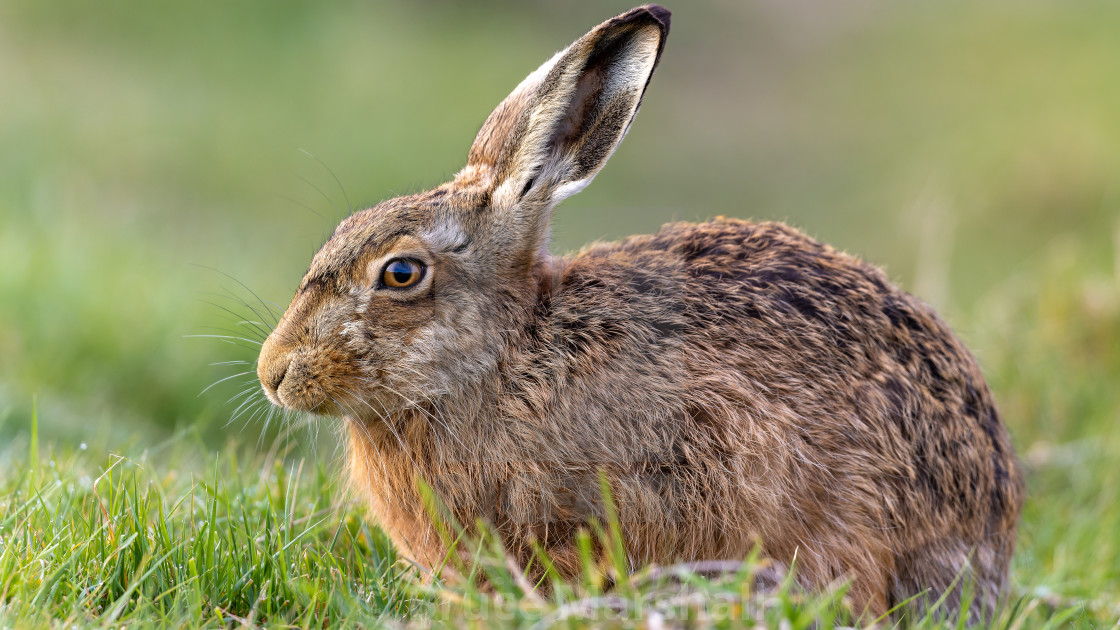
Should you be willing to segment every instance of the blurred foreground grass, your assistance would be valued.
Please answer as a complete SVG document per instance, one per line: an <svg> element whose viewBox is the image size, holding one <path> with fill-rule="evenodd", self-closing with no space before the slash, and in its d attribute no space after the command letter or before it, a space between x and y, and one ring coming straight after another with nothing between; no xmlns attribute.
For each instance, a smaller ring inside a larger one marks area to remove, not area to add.
<svg viewBox="0 0 1120 630"><path fill-rule="evenodd" d="M216 333L235 324L253 294L284 305L316 247L346 210L441 181L461 165L475 130L493 106L547 55L629 3L613 1L574 8L546 3L429 4L425 3L3 3L0 10L0 477L0 603L28 624L32 609L49 600L57 619L153 618L158 594L199 610L199 624L214 609L250 616L257 592L237 583L253 571L295 571L309 561L305 595L289 591L266 612L292 621L305 612L315 625L346 609L359 621L402 612L396 581L375 562L385 553L332 484L330 455L308 455L307 471L328 468L293 485L278 476L289 468L241 449L216 461L230 489L206 495L215 462L208 450L231 434L251 445L260 431L259 419L225 428L248 374L198 395L209 383L242 370L208 363L254 359L252 349L183 335ZM676 7L669 47L631 134L596 183L557 211L555 250L654 229L664 221L721 215L788 220L818 237L886 266L892 276L943 311L981 360L1029 473L1029 494L1013 576L1032 626L1089 601L1082 625L1114 624L1120 595L1120 205L1120 50L1114 40L1120 5L1104 1L822 5L709 1ZM297 538L280 523L322 513L325 519L278 556L215 556L211 578L151 568L198 550L156 540L161 519L187 529L196 521L170 509L190 493L188 504L209 510L215 495L247 510L222 512L222 536L246 550ZM125 551L85 568L101 522L90 509L94 488L139 537L97 548L106 555L135 544L135 564L122 564ZM34 398L38 397L40 458L27 456ZM310 503L292 508L283 498L295 490ZM130 458L92 486L114 461L107 452ZM152 448L173 435L198 435Z"/></svg>

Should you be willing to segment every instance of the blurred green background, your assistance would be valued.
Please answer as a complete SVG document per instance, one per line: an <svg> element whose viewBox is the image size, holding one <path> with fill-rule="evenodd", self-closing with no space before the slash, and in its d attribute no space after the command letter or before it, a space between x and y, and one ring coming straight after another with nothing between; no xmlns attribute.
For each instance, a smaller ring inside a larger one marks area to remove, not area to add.
<svg viewBox="0 0 1120 630"><path fill-rule="evenodd" d="M311 256L346 210L443 182L462 165L474 133L494 105L550 54L632 2L246 2L29 2L0 4L0 441L26 430L36 400L42 435L55 440L159 436L175 427L195 426L214 439L259 426L223 428L236 405L226 401L244 385L238 377L198 396L207 385L238 370L209 363L255 358L249 349L190 336L232 326L230 293L286 304ZM982 361L1031 475L1033 501L1028 507L1020 575L1047 572L1051 583L1086 592L1120 591L1120 457L1120 194L1120 2L875 2L667 1L675 16L667 48L631 134L593 186L557 210L553 248L565 252L595 239L652 231L665 221L723 215L784 220L875 263L944 313ZM1052 515L1076 510L1080 527Z"/></svg>
<svg viewBox="0 0 1120 630"><path fill-rule="evenodd" d="M223 373L207 363L246 357L235 347L184 337L230 323L208 292L247 294L227 273L269 300L285 305L311 255L344 211L441 182L461 166L474 133L492 107L539 62L598 22L631 5L614 0L600 3L490 2L3 3L0 10L0 403L17 427L36 394L62 436L98 423L222 423L230 413L221 390L196 395ZM890 275L946 312L983 358L989 349L973 333L985 300L1014 281L1034 288L1059 248L1079 275L1112 272L1120 230L1120 48L1116 36L1120 5L1110 2L852 3L692 1L677 7L666 54L632 133L593 187L564 205L556 215L554 249L565 252L593 239L652 231L665 221L718 215L784 220L886 267ZM1100 298L1115 307L1115 284Z"/></svg>

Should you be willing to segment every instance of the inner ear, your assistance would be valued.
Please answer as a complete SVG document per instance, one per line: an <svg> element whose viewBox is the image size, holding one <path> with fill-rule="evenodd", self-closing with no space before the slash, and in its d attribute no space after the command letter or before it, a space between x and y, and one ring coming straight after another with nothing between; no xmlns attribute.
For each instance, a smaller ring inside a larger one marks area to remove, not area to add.
<svg viewBox="0 0 1120 630"><path fill-rule="evenodd" d="M598 120L605 112L601 111L604 105L614 100L619 89L626 89L625 85L613 86L609 84L611 76L619 76L617 65L622 64L629 56L626 49L634 42L629 31L605 37L596 42L587 59L571 94L566 113L558 122L552 138L553 146L572 147L590 135L594 126L603 122Z"/></svg>
<svg viewBox="0 0 1120 630"><path fill-rule="evenodd" d="M628 29L605 37L596 42L581 71L567 101L564 114L558 119L549 140L549 152L552 158L570 159L572 170L565 175L568 180L577 181L593 175L610 156L630 123L634 113L634 100L638 100L646 84L633 82L634 73L626 64L638 61L630 49L640 44L634 32ZM622 96L628 92L633 93L633 98Z"/></svg>
<svg viewBox="0 0 1120 630"><path fill-rule="evenodd" d="M606 63L601 59L591 58L580 75L568 105L566 115L560 118L550 139L550 145L555 148L570 147L578 142L578 138L586 134L590 122L594 120L598 102L597 98L604 86L606 73L604 67Z"/></svg>

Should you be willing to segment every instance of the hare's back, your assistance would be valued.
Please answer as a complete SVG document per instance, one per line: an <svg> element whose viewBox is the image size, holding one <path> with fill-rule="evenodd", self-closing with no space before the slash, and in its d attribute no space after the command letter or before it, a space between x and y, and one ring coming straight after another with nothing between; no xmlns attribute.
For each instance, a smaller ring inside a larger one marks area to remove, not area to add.
<svg viewBox="0 0 1120 630"><path fill-rule="evenodd" d="M884 329L898 324L923 337L944 337L949 333L923 303L893 286L880 270L781 223L756 223L720 217L706 223L671 223L655 234L630 237L621 241L590 246L571 261L563 287L574 307L609 303L626 309L618 314L638 318L639 322L657 320L662 328L686 336L697 333L709 338L731 337L740 345L777 343L786 356L815 345L818 351L864 353L862 343L880 344Z"/></svg>
<svg viewBox="0 0 1120 630"><path fill-rule="evenodd" d="M706 223L667 223L658 233L590 247L573 260L566 289L582 294L587 303L610 303L627 306L625 315L642 322L654 320L661 329L685 338L695 336L732 345L726 348L754 355L770 349L769 360L811 361L817 369L864 373L921 362L922 357L936 355L959 367L970 367L975 362L931 308L892 284L881 270L778 222L755 223L722 217ZM947 376L942 369L929 377ZM733 357L723 354L723 364Z"/></svg>
<svg viewBox="0 0 1120 630"><path fill-rule="evenodd" d="M706 223L670 223L653 235L631 237L620 242L591 247L573 260L566 287L572 308L630 320L634 327L649 329L640 337L677 350L692 370L718 370L753 381L763 388L788 389L804 404L818 395L833 410L840 396L851 406L859 406L857 387L864 383L890 395L895 415L908 415L915 397L953 407L952 412L985 417L983 422L999 424L990 395L974 358L934 311L920 300L893 285L880 269L813 239L787 225L720 218Z"/></svg>
<svg viewBox="0 0 1120 630"><path fill-rule="evenodd" d="M962 528L977 539L995 532L1013 531L1021 495L1017 465L991 395L974 358L930 307L892 284L882 271L782 224L720 219L700 224L670 223L654 234L591 247L572 260L565 284L565 309L582 338L617 344L609 355L619 357L618 370L649 357L679 365L678 383L691 383L691 408L742 409L741 427L754 426L815 452L811 458L837 475L866 479L870 502L890 504L898 517L921 514L932 529ZM627 331L626 342L610 330ZM900 522L882 522L879 526L900 527ZM744 438L757 443L757 432Z"/></svg>

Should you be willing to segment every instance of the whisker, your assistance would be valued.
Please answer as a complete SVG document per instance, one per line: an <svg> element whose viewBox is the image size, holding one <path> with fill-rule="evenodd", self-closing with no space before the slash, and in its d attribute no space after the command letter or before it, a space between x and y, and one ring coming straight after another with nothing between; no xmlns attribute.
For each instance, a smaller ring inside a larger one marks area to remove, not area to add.
<svg viewBox="0 0 1120 630"><path fill-rule="evenodd" d="M465 449L468 448L457 435L448 422L441 414L438 418L432 413L422 407L414 400L410 399L406 396L390 386L382 382L375 382L375 384L382 387L403 399L410 408L416 409L428 416L438 426L442 426L447 432L448 436L458 442L461 447ZM432 400L421 393L437 412L439 411Z"/></svg>
<svg viewBox="0 0 1120 630"><path fill-rule="evenodd" d="M242 376L249 374L254 373L254 371L247 371L231 375L218 380L208 386L198 394L199 397L217 385L221 383L237 377Z"/></svg>
<svg viewBox="0 0 1120 630"><path fill-rule="evenodd" d="M237 320L235 325L247 327L264 340L272 331L275 326L263 320L276 318L275 314L270 311L267 312L267 317L239 296L230 292L228 288L222 288L226 293L208 292L202 292L198 295L216 299L229 300L239 307L246 308L253 317L247 316L244 312L239 312L228 306L206 299L200 299L203 303L223 311Z"/></svg>
<svg viewBox="0 0 1120 630"><path fill-rule="evenodd" d="M221 286L221 292L217 291L201 291L196 293L199 295L213 297L232 302L236 305L246 308L252 311L255 307L250 304L243 296L236 293L226 286ZM258 300L259 303L279 309L281 307L270 301ZM273 308L268 308L265 312L269 315L275 315ZM238 317L243 317L239 313ZM264 320L270 318L260 318ZM260 315L258 312L254 314Z"/></svg>
<svg viewBox="0 0 1120 630"><path fill-rule="evenodd" d="M299 175L295 177L317 192L330 206L335 215L340 215L337 204L317 185L308 179ZM341 214L341 218L335 221L335 223L348 215L348 211Z"/></svg>
<svg viewBox="0 0 1120 630"><path fill-rule="evenodd" d="M382 424L388 428L400 445L402 450L414 466L419 468L418 464L412 456L411 449L409 449L394 427L391 421L384 416L380 411L375 408L367 401L361 398L355 398L364 404L382 420ZM354 415L359 415L355 413Z"/></svg>
<svg viewBox="0 0 1120 630"><path fill-rule="evenodd" d="M275 315L268 307L267 303L263 300L250 288L246 284L229 274L215 268L204 265L196 264L194 265L196 266L216 272L235 282L250 293L260 303L265 306L266 310L275 317ZM277 317L273 325L275 325L279 321Z"/></svg>
<svg viewBox="0 0 1120 630"><path fill-rule="evenodd" d="M226 404L230 404L236 400L247 396L251 396L255 394L261 393L259 388L252 386L253 384L257 383L256 379L252 379L242 383L249 386L244 389L240 392L227 399Z"/></svg>
<svg viewBox="0 0 1120 630"><path fill-rule="evenodd" d="M289 202L302 207L321 219L325 222L329 223L329 220L309 205L301 202L291 197L277 193L277 196L282 199Z"/></svg>
<svg viewBox="0 0 1120 630"><path fill-rule="evenodd" d="M344 187L334 171L321 160L318 157L303 149L300 149L301 152L315 160L330 174L342 192L346 205L347 216L351 213L353 208L350 203L349 199Z"/></svg>
<svg viewBox="0 0 1120 630"><path fill-rule="evenodd" d="M262 400L251 397L244 401L235 409L234 413L228 421L223 426L223 428L228 428L249 408L253 405L259 405Z"/></svg>
<svg viewBox="0 0 1120 630"><path fill-rule="evenodd" d="M258 438L258 444L260 444L267 429L270 417L276 407L271 402L266 399L260 399L265 405L257 408L248 418L245 422L243 430L247 429L249 425L256 421L258 416L263 414L264 420L264 425L261 432L260 438Z"/></svg>
<svg viewBox="0 0 1120 630"><path fill-rule="evenodd" d="M184 338L209 338L244 341L244 342L253 344L258 346L263 345L263 342L242 337L233 335L196 334L189 334L187 335L183 335Z"/></svg>
<svg viewBox="0 0 1120 630"><path fill-rule="evenodd" d="M275 406L271 406L266 413L264 417L264 421L257 442L258 449L259 448L263 447L263 442L275 413Z"/></svg>
<svg viewBox="0 0 1120 630"><path fill-rule="evenodd" d="M264 332L266 330L258 327L264 326L263 322L245 319L233 323L234 328L219 326L202 326L201 329L234 334L244 334L247 332L253 335L257 340L262 341L268 337Z"/></svg>
<svg viewBox="0 0 1120 630"><path fill-rule="evenodd" d="M263 314L254 306L245 300L235 292L226 287L222 287L222 290L226 292L230 298L238 301L246 308L247 308L260 320L272 319L273 323L260 322L260 324L271 331L279 321L278 315L273 310L266 301L261 298L254 293L258 303L265 309Z"/></svg>
<svg viewBox="0 0 1120 630"><path fill-rule="evenodd" d="M205 304L212 306L221 310L238 319L240 323L244 322L244 325L263 341L271 333L271 328L266 326L262 327L258 327L241 313L238 313L224 306L208 300L200 300Z"/></svg>
<svg viewBox="0 0 1120 630"><path fill-rule="evenodd" d="M232 323L233 327L219 326L201 326L200 328L207 330L212 330L222 332L227 332L231 334L240 334L244 333L246 328L251 333L258 336L265 330L258 330L256 326L264 326L263 322L247 319L243 319ZM263 340L264 337L258 337Z"/></svg>

